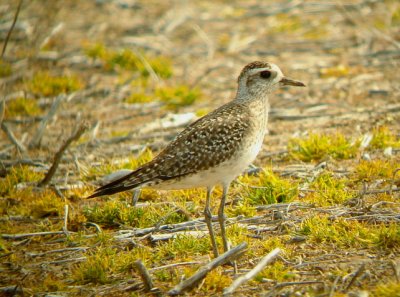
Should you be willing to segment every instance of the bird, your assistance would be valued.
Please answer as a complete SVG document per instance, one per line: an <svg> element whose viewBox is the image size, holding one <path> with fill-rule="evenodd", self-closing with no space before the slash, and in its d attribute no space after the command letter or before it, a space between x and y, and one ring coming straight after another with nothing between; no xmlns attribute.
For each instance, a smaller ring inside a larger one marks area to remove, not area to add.
<svg viewBox="0 0 400 297"><path fill-rule="evenodd" d="M277 65L267 62L255 61L245 65L237 79L238 86L235 98L189 125L182 131L152 160L136 169L132 172L98 188L87 199L116 193L133 189L150 188L162 190L171 190L203 187L207 189L204 213L205 221L209 231L210 239L214 256L218 257L219 253L212 222L212 214L210 205L211 195L215 186L222 185L222 194L218 210L218 219L224 252L229 251L229 246L226 231L224 209L228 192L230 185L235 178L244 172L255 159L261 149L267 129L268 115L270 107L268 98L273 91L284 86L290 86L305 87L305 83L285 77Z"/></svg>

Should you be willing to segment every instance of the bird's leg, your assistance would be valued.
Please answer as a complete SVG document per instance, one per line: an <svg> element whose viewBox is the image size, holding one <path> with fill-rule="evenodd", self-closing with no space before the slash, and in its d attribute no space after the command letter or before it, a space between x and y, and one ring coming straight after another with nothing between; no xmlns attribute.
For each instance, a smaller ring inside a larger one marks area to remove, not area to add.
<svg viewBox="0 0 400 297"><path fill-rule="evenodd" d="M224 252L226 252L229 250L228 241L226 235L225 219L224 210L226 199L227 194L230 184L223 184L223 191L221 199L220 206L218 212L218 218L221 230L221 235L223 242Z"/></svg>
<svg viewBox="0 0 400 297"><path fill-rule="evenodd" d="M219 256L215 235L212 224L212 213L210 207L210 203L211 195L213 188L208 186L207 191L206 202L204 211L205 219L209 232L210 237L213 249L214 256L215 258Z"/></svg>
<svg viewBox="0 0 400 297"><path fill-rule="evenodd" d="M140 188L139 189L135 189L132 196L132 206L136 206L137 203L140 196L141 191Z"/></svg>

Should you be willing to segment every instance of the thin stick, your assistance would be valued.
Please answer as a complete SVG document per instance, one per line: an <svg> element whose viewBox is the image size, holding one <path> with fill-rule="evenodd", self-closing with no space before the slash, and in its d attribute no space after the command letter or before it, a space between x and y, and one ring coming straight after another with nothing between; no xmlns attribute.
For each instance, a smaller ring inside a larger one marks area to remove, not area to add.
<svg viewBox="0 0 400 297"><path fill-rule="evenodd" d="M141 260L138 260L133 263L140 275L144 284L145 290L146 292L152 290L154 286L150 275L147 269Z"/></svg>
<svg viewBox="0 0 400 297"><path fill-rule="evenodd" d="M5 53L6 49L8 43L12 32L15 26L22 4L23 0L20 0L20 2L18 4L16 12L14 16L14 18L11 26L7 34L3 47L2 51L1 58L3 58Z"/></svg>
<svg viewBox="0 0 400 297"><path fill-rule="evenodd" d="M69 234L68 229L68 213L69 209L68 204L65 204L64 209L64 221L63 230L66 236L67 235Z"/></svg>
<svg viewBox="0 0 400 297"><path fill-rule="evenodd" d="M5 110L5 96L3 96L2 100L1 98L0 107L0 124L2 124L4 118Z"/></svg>
<svg viewBox="0 0 400 297"><path fill-rule="evenodd" d="M219 266L224 264L238 257L243 253L247 246L247 242L243 242L232 249L226 252L213 260L202 267L192 276L179 284L169 291L168 294L173 296L178 295L191 288L203 279L205 278L208 273Z"/></svg>
<svg viewBox="0 0 400 297"><path fill-rule="evenodd" d="M55 154L53 163L51 167L47 173L45 177L38 185L39 187L43 187L47 185L50 182L56 171L63 155L65 151L73 141L78 140L84 132L88 129L88 123L84 123L79 126L79 127L67 140L61 147L57 153Z"/></svg>
<svg viewBox="0 0 400 297"><path fill-rule="evenodd" d="M57 97L53 103L47 115L43 118L37 131L34 136L30 142L29 146L30 148L34 148L40 146L41 141L46 127L48 123L54 116L61 102L65 97L65 95L63 94L58 96Z"/></svg>
<svg viewBox="0 0 400 297"><path fill-rule="evenodd" d="M5 239L20 239L28 237L39 236L54 235L65 234L64 231L48 231L44 232L29 233L13 234L1 234L0 236Z"/></svg>
<svg viewBox="0 0 400 297"><path fill-rule="evenodd" d="M239 286L255 277L256 275L264 269L266 265L273 261L278 255L281 251L281 249L277 248L276 248L264 257L261 260L253 269L244 275L236 279L228 288L224 289L223 294L223 296L226 296L232 294Z"/></svg>
<svg viewBox="0 0 400 297"><path fill-rule="evenodd" d="M344 292L348 292L348 291L352 285L353 285L355 281L361 274L365 269L365 264L362 264L357 270L354 274L352 278L347 286L344 291Z"/></svg>
<svg viewBox="0 0 400 297"><path fill-rule="evenodd" d="M179 266L194 265L200 264L202 262L198 262L192 261L194 262L183 262L168 264L163 266L155 267L149 270L149 271L153 272L159 270L167 269Z"/></svg>
<svg viewBox="0 0 400 297"><path fill-rule="evenodd" d="M26 147L17 139L13 133L9 128L3 121L1 124L1 129L5 132L7 136L14 145L15 145L19 152L26 152Z"/></svg>

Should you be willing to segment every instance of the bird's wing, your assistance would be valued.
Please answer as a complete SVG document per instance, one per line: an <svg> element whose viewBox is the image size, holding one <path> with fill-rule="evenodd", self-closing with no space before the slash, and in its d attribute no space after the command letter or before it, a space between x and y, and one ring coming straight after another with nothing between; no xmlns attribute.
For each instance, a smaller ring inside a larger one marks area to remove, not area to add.
<svg viewBox="0 0 400 297"><path fill-rule="evenodd" d="M234 102L221 107L201 118L187 127L157 156L150 162L144 165L133 172L117 180L97 189L89 198L115 193L138 187L156 181L164 181L186 176L201 170L206 170L219 164L231 158L245 136L247 131L253 127L248 120L249 116L249 110L244 104Z"/></svg>

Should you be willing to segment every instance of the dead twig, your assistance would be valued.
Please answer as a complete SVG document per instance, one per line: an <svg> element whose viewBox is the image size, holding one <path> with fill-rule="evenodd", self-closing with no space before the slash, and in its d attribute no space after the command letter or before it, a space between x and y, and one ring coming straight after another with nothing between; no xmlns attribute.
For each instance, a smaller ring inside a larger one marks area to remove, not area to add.
<svg viewBox="0 0 400 297"><path fill-rule="evenodd" d="M64 93L61 95L57 96L50 109L47 115L43 118L37 131L33 138L31 140L29 146L30 148L34 148L39 147L46 127L52 118L54 117L61 102L65 97Z"/></svg>
<svg viewBox="0 0 400 297"><path fill-rule="evenodd" d="M256 275L264 269L266 265L273 261L279 254L282 250L278 248L276 248L264 257L261 260L253 269L244 275L236 279L229 287L224 289L223 294L223 296L226 296L232 294L239 286L255 277Z"/></svg>
<svg viewBox="0 0 400 297"><path fill-rule="evenodd" d="M47 173L45 177L38 185L39 187L43 187L47 185L50 182L56 171L63 155L65 151L69 146L72 142L78 140L84 132L88 129L89 125L86 123L82 123L76 130L67 140L61 147L56 154L55 154L53 163L51 167Z"/></svg>
<svg viewBox="0 0 400 297"><path fill-rule="evenodd" d="M12 234L1 234L1 237L5 239L13 239L13 240L25 238L27 237L40 236L54 235L65 234L64 231L47 231L43 232L30 233Z"/></svg>
<svg viewBox="0 0 400 297"><path fill-rule="evenodd" d="M169 291L167 294L173 296L181 294L185 291L190 289L203 279L205 278L208 273L219 266L239 257L243 253L247 246L247 242L243 242L232 249L226 252L199 269L194 275L187 279L182 282Z"/></svg>
<svg viewBox="0 0 400 297"><path fill-rule="evenodd" d="M365 269L365 264L362 264L356 271L353 275L349 283L344 290L345 293L349 291L350 287L354 284L355 280L360 276Z"/></svg>
<svg viewBox="0 0 400 297"><path fill-rule="evenodd" d="M167 269L179 266L194 265L199 264L202 262L197 262L194 261L190 262L186 262L174 263L162 266L156 267L153 268L149 270L149 271L153 272L159 270Z"/></svg>
<svg viewBox="0 0 400 297"><path fill-rule="evenodd" d="M15 26L22 4L23 0L20 0L17 7L16 13L15 13L13 21L9 30L8 31L4 44L2 49L1 58L3 58L6 50L7 46L8 43L12 32Z"/></svg>
<svg viewBox="0 0 400 297"><path fill-rule="evenodd" d="M1 124L1 129L5 132L7 136L14 145L15 145L19 152L26 152L26 147L17 139L13 133L9 128L3 121Z"/></svg>
<svg viewBox="0 0 400 297"><path fill-rule="evenodd" d="M154 286L150 275L149 272L141 260L138 260L133 263L140 275L144 284L145 290L147 292L153 289Z"/></svg>

